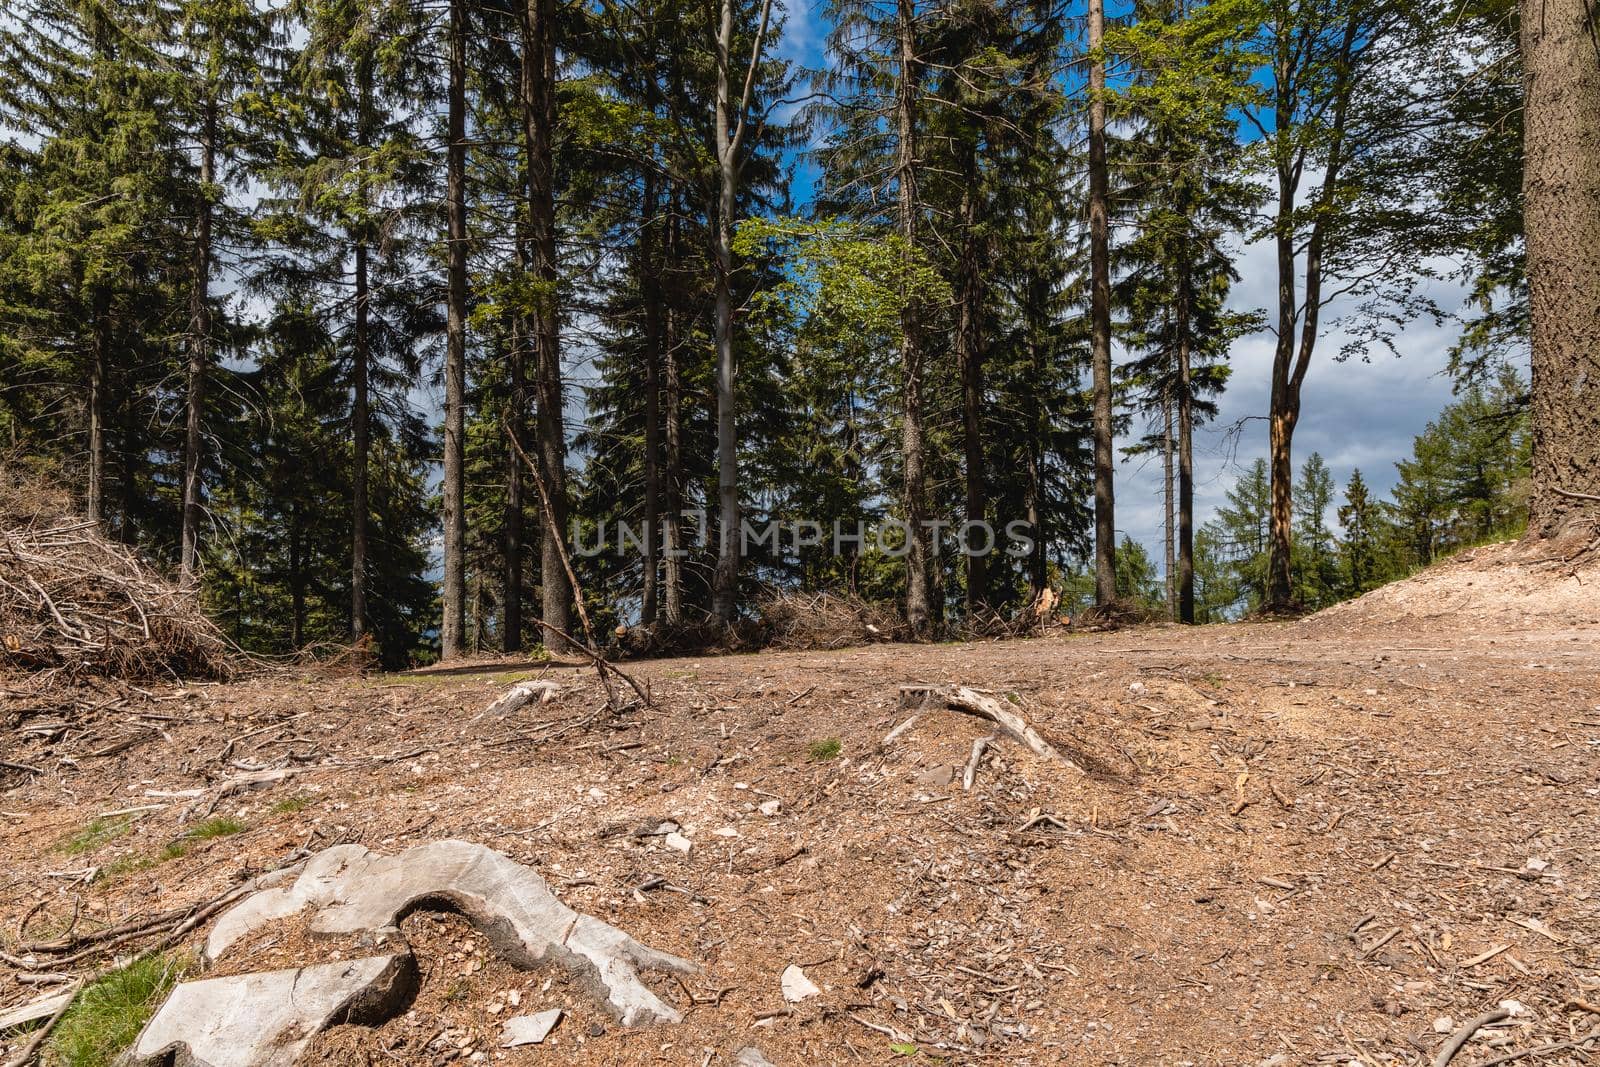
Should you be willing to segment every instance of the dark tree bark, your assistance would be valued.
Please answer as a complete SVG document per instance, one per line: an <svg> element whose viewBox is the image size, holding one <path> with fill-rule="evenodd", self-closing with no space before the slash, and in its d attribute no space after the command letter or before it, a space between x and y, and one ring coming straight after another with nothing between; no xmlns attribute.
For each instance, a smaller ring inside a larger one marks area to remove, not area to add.
<svg viewBox="0 0 1600 1067"><path fill-rule="evenodd" d="M448 36L447 168L446 185L447 215L447 304L443 478L443 617L441 629L441 659L449 660L463 654L466 603L464 494L465 370L467 279L467 232L465 190L466 146L466 17L464 0L450 0Z"/></svg>
<svg viewBox="0 0 1600 1067"><path fill-rule="evenodd" d="M1193 547L1193 398L1191 376L1192 347L1189 335L1192 321L1191 306L1191 286L1186 272L1180 280L1177 308L1177 332L1178 338L1177 371L1178 490L1177 581L1178 621L1191 625L1195 620L1194 564Z"/></svg>
<svg viewBox="0 0 1600 1067"><path fill-rule="evenodd" d="M1169 621L1177 619L1176 548L1174 474L1174 400L1170 390L1163 400L1163 438L1162 442L1164 517L1164 581L1167 616Z"/></svg>
<svg viewBox="0 0 1600 1067"><path fill-rule="evenodd" d="M88 429L88 479L86 509L88 518L103 525L106 519L105 498L106 468L106 402L110 339L109 322L109 300L104 290L97 287L91 304L94 320L88 379L87 414Z"/></svg>
<svg viewBox="0 0 1600 1067"><path fill-rule="evenodd" d="M934 562L926 524L927 516L923 397L924 356L920 322L921 311L915 299L906 302L902 315L901 361L902 379L902 446L904 510L907 527L907 622L913 636L922 640L932 636L940 621L932 577ZM897 0L896 29L900 66L896 89L895 115L897 139L896 173L898 229L908 254L917 248L916 107L921 75L916 50L915 0Z"/></svg>
<svg viewBox="0 0 1600 1067"><path fill-rule="evenodd" d="M1113 389L1111 359L1109 232L1109 200L1104 98L1106 75L1104 58L1098 54L1104 36L1104 0L1088 0L1088 47L1093 55L1089 70L1089 155L1088 159L1091 283L1091 350L1093 401L1095 512L1095 593L1097 606L1110 605L1116 598L1114 491Z"/></svg>
<svg viewBox="0 0 1600 1067"><path fill-rule="evenodd" d="M516 450L510 450L506 457L506 504L503 523L502 646L505 652L519 652L522 648L523 548L524 543L522 465ZM525 356L528 333L525 321L515 316L510 325L510 346L508 354L508 391L507 432L515 437L518 448L524 448L526 404Z"/></svg>
<svg viewBox="0 0 1600 1067"><path fill-rule="evenodd" d="M533 317L537 419L537 467L549 504L543 515L541 546L542 619L546 626L570 633L572 591L562 560L561 543L567 525L567 499L562 371L559 343L558 275L554 189L553 138L556 118L554 16L552 0L527 0L523 25L522 98L527 158L531 265L539 290ZM545 642L554 652L564 650L564 642L546 629Z"/></svg>
<svg viewBox="0 0 1600 1067"><path fill-rule="evenodd" d="M180 540L180 581L186 585L193 583L197 566L201 500L204 392L210 359L211 317L209 285L212 262L212 233L213 213L210 188L214 180L217 116L215 101L207 100L200 129L200 189L196 212L195 240L191 251L191 281L186 398L183 492Z"/></svg>
<svg viewBox="0 0 1600 1067"><path fill-rule="evenodd" d="M1035 390L1028 393L1028 412L1031 431L1028 436L1025 514L1032 542L1028 559L1030 603L1037 604L1048 583L1043 524L1044 478L1044 451L1050 417ZM1041 350L1031 331L1026 346L1035 381L1044 382L1046 370Z"/></svg>
<svg viewBox="0 0 1600 1067"><path fill-rule="evenodd" d="M1530 504L1530 536L1553 537L1598 514L1600 499L1600 14L1590 0L1528 0L1522 4L1521 27L1526 86L1524 200L1532 343L1533 492Z"/></svg>
<svg viewBox="0 0 1600 1067"><path fill-rule="evenodd" d="M679 360L680 326L676 285L666 303L663 346L664 495L665 499L663 581L663 603L667 624L677 625L683 622L682 537L683 486L682 441L682 390ZM675 280L679 277L675 265L681 262L682 251L679 206L675 188L669 186L665 265L670 279Z"/></svg>
<svg viewBox="0 0 1600 1067"><path fill-rule="evenodd" d="M956 349L962 394L963 446L967 523L980 523L985 520L987 494L984 461L982 409L983 403L984 359L981 318L983 309L983 265L976 233L978 211L976 186L978 177L975 153L969 153L960 212L963 235L958 270ZM966 571L966 610L970 619L988 609L987 558L968 549L964 555Z"/></svg>
<svg viewBox="0 0 1600 1067"><path fill-rule="evenodd" d="M657 252L660 227L659 178L650 159L645 166L641 226L639 241L641 299L643 303L644 350L643 354L644 418L643 462L644 494L643 530L645 546L644 551L640 623L648 627L657 620L660 531L660 379L663 337L661 308L660 265Z"/></svg>
<svg viewBox="0 0 1600 1067"><path fill-rule="evenodd" d="M358 238L355 247L355 294L352 363L353 402L352 411L353 463L352 489L351 624L352 638L358 641L368 632L366 563L368 551L368 478L370 445L369 378L370 343L369 336L369 282L368 247L364 238Z"/></svg>
<svg viewBox="0 0 1600 1067"><path fill-rule="evenodd" d="M368 632L366 559L368 552L368 480L370 443L369 378L370 356L369 303L369 256L368 239L363 218L354 237L354 319L352 341L352 431L353 443L351 571L351 629L353 641L360 641ZM371 110L371 69L364 64L358 74L357 144L362 148L369 147Z"/></svg>

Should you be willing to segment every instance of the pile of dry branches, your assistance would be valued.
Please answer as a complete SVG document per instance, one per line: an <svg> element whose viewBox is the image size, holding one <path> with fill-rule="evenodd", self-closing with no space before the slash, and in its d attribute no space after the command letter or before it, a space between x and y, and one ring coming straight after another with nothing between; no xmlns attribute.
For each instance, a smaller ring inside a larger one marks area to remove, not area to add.
<svg viewBox="0 0 1600 1067"><path fill-rule="evenodd" d="M874 603L852 594L818 593L786 591L765 596L758 604L757 608L767 647L792 650L835 649L879 641L904 640L908 637L904 621L893 608Z"/></svg>
<svg viewBox="0 0 1600 1067"><path fill-rule="evenodd" d="M35 670L59 669L67 674L98 674L132 679L161 677L222 678L232 671L225 640L201 611L194 595L180 590L126 547L107 538L97 525L73 514L72 500L65 493L13 469L0 475L0 663Z"/></svg>

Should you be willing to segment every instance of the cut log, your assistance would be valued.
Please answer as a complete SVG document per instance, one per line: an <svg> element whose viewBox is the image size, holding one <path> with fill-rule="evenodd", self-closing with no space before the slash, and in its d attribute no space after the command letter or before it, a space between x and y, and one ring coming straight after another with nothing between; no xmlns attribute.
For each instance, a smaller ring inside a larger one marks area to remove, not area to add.
<svg viewBox="0 0 1600 1067"><path fill-rule="evenodd" d="M1007 736L1044 758L1059 762L1076 770L1083 769L1053 746L1020 714L1009 709L993 698L966 687L948 687L907 685L900 688L902 708L919 709L931 707L944 707L983 719L994 724Z"/></svg>

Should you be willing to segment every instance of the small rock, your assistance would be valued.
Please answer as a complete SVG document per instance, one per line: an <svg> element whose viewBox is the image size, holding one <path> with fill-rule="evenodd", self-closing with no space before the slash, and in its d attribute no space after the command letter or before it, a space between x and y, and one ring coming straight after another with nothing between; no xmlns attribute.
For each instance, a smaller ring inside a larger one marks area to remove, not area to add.
<svg viewBox="0 0 1600 1067"><path fill-rule="evenodd" d="M713 835L725 838L735 838L739 837L739 833L737 829L731 826L724 826L713 831Z"/></svg>
<svg viewBox="0 0 1600 1067"><path fill-rule="evenodd" d="M1529 1014L1529 1010L1526 1005L1519 1001L1514 999L1509 999L1499 1002L1498 1007L1506 1011L1513 1017L1520 1017Z"/></svg>
<svg viewBox="0 0 1600 1067"><path fill-rule="evenodd" d="M767 817L776 817L779 813L781 809L781 801L777 799L771 799L759 804L758 809L761 814Z"/></svg>
<svg viewBox="0 0 1600 1067"><path fill-rule="evenodd" d="M1128 686L1128 692L1133 695L1143 695L1147 690L1145 684L1139 681L1135 681Z"/></svg>
<svg viewBox="0 0 1600 1067"><path fill-rule="evenodd" d="M952 765L939 765L926 770L919 775L916 780L919 785L928 788L938 789L951 785L955 778L955 771Z"/></svg>
<svg viewBox="0 0 1600 1067"><path fill-rule="evenodd" d="M562 1017L562 1009L554 1008L532 1015L519 1015L507 1019L501 1034L501 1047L505 1048L542 1043Z"/></svg>
<svg viewBox="0 0 1600 1067"><path fill-rule="evenodd" d="M781 975L781 988L784 999L790 1003L797 1003L819 994L820 990L805 974L798 965L789 965Z"/></svg>
<svg viewBox="0 0 1600 1067"><path fill-rule="evenodd" d="M603 1036L606 1031L605 1026L599 1022L595 1022L590 1024L587 1031L588 1036L592 1038Z"/></svg>
<svg viewBox="0 0 1600 1067"><path fill-rule="evenodd" d="M682 853L687 854L692 850L692 843L690 839L675 831L674 831L665 835L664 842L668 847Z"/></svg>
<svg viewBox="0 0 1600 1067"><path fill-rule="evenodd" d="M1453 1032L1456 1025L1454 1019L1449 1016L1442 1016L1435 1019L1433 1023L1433 1030L1438 1033L1445 1034Z"/></svg>
<svg viewBox="0 0 1600 1067"><path fill-rule="evenodd" d="M737 1053L734 1063L736 1067L775 1067L771 1060L759 1049L753 1046L746 1046Z"/></svg>
<svg viewBox="0 0 1600 1067"><path fill-rule="evenodd" d="M1530 857L1525 861L1524 868L1527 870L1536 873L1541 873L1546 870L1549 866L1548 862L1536 857Z"/></svg>

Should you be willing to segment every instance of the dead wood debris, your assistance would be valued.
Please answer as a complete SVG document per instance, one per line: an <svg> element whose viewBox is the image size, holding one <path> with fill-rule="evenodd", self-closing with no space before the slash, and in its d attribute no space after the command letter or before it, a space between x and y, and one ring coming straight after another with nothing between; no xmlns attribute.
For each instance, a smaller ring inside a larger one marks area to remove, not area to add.
<svg viewBox="0 0 1600 1067"><path fill-rule="evenodd" d="M907 685L900 688L901 707L919 709L931 706L941 706L986 720L998 726L1008 737L1042 757L1059 762L1076 770L1083 770L1078 764L1064 755L1048 741L1019 713L1009 710L998 701L971 688Z"/></svg>
<svg viewBox="0 0 1600 1067"><path fill-rule="evenodd" d="M124 678L226 678L235 671L224 637L202 612L195 596L167 580L127 547L108 538L98 524L79 517L68 494L17 472L0 474L0 663L37 671L56 669L69 677L87 674Z"/></svg>

